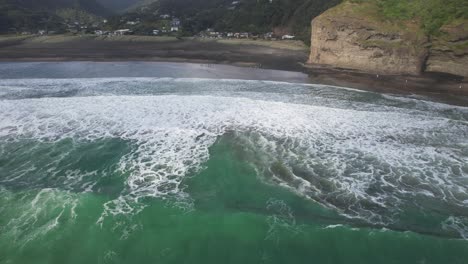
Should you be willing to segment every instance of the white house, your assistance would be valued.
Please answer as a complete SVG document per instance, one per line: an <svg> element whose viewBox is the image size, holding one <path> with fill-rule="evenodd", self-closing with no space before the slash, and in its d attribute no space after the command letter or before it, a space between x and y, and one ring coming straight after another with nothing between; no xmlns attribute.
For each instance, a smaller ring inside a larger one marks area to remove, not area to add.
<svg viewBox="0 0 468 264"><path fill-rule="evenodd" d="M294 40L295 38L295 36L291 35L283 35L282 38L282 40Z"/></svg>
<svg viewBox="0 0 468 264"><path fill-rule="evenodd" d="M181 25L181 23L180 19L176 18L173 18L171 22L172 27L173 26L177 26L177 27Z"/></svg>
<svg viewBox="0 0 468 264"><path fill-rule="evenodd" d="M246 32L241 33L239 34L239 38L249 38L250 34Z"/></svg>
<svg viewBox="0 0 468 264"><path fill-rule="evenodd" d="M171 30L169 31L174 32L178 32L180 27L181 23L180 19L177 18L173 18L171 22Z"/></svg>
<svg viewBox="0 0 468 264"><path fill-rule="evenodd" d="M114 31L115 36L116 35L121 35L119 36L129 34L131 33L130 29L121 29Z"/></svg>

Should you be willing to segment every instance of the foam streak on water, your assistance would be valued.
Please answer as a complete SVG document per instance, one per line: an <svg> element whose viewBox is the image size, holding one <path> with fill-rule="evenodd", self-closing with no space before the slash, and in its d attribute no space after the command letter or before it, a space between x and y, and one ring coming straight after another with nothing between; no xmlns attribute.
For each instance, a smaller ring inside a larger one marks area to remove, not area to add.
<svg viewBox="0 0 468 264"><path fill-rule="evenodd" d="M338 211L344 216L369 223L383 225L399 224L403 211L420 210L441 215L441 228L466 239L468 232L468 128L466 122L468 109L414 100L404 100L392 97L322 86L312 86L256 81L167 79L119 79L3 80L0 89L0 142L18 142L26 140L53 142L69 139L79 142L91 142L104 139L120 139L132 145L132 150L120 159L118 170L129 175L120 196L106 206L104 215L133 213L141 209L140 199L147 197L190 199L184 191L183 179L200 170L209 157L209 149L219 136L234 131L242 144L251 154L250 161L265 182L281 185ZM23 174L17 173L2 178L1 182L20 181ZM70 178L81 177L79 172L69 172ZM23 171L34 169L25 165Z"/></svg>

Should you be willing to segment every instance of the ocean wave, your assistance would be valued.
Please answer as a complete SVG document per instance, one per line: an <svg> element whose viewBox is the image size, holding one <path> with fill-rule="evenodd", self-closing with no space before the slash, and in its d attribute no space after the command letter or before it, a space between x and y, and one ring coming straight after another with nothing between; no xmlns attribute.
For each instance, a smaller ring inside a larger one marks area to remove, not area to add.
<svg viewBox="0 0 468 264"><path fill-rule="evenodd" d="M3 86L21 86L17 98L0 100L0 142L28 140L43 142L57 142L67 139L88 142L104 139L118 139L131 143L132 149L120 158L118 170L129 175L120 196L105 205L105 215L132 214L143 210L141 199L148 197L166 198L171 197L190 202L182 183L185 177L203 169L203 165L209 158L209 149L219 137L231 131L236 133L238 142L250 151L247 156L265 182L281 185L337 211L344 216L374 224L387 225L398 222L405 208L451 213L447 207L454 208L462 218L467 210L468 174L467 126L463 119L467 109L446 107L440 111L425 112L430 102L417 102L418 107L393 106L394 102L364 101L363 95L388 100L373 94L358 95L352 91L335 93L324 87L308 90L311 86L295 88L295 84L286 88L283 83L274 84L254 81L228 81L200 80L196 85L190 80L140 78L127 80L116 79L82 80L2 80ZM31 96L23 94L26 87L34 92L45 90L57 93L70 90L76 92L63 96ZM70 171L68 178L73 185L73 179L81 177L80 172ZM260 99L258 89L274 89ZM194 88L203 84L211 85L204 93ZM466 223L462 221L460 232L466 232ZM83 190L92 190L92 186L83 186ZM319 100L323 98L331 99L324 103ZM303 100L295 101L299 97L308 97ZM215 95L204 94L216 91ZM350 98L358 100L349 102Z"/></svg>

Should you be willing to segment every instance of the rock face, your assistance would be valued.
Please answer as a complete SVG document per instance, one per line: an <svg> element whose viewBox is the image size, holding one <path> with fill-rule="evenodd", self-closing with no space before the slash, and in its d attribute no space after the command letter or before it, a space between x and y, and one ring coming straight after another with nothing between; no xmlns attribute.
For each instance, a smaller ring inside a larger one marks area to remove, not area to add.
<svg viewBox="0 0 468 264"><path fill-rule="evenodd" d="M419 75L425 71L448 73L464 76L468 76L468 28L467 23L444 28L444 37L434 41L432 48L428 38L421 29L420 25L415 21L403 21L397 24L383 20L377 12L376 8L365 3L355 4L357 3L344 2L315 18L312 22L311 52L308 63L360 71L371 73Z"/></svg>
<svg viewBox="0 0 468 264"><path fill-rule="evenodd" d="M447 73L461 76L468 77L468 21L457 21L457 22L444 26L441 30L442 35L433 39L426 65L426 72L436 72Z"/></svg>
<svg viewBox="0 0 468 264"><path fill-rule="evenodd" d="M370 13L371 8L361 9L361 5L346 2L329 10L312 21L311 53L309 63L317 64L363 71L390 74L420 74L423 69L424 62L427 52L425 48L428 39L413 30L418 25L410 25L403 31L391 25L373 18L374 14Z"/></svg>

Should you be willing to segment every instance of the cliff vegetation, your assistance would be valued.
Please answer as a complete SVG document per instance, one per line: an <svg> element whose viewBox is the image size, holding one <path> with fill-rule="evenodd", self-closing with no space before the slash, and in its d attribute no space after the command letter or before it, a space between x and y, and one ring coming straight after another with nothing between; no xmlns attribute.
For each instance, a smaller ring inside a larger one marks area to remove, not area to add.
<svg viewBox="0 0 468 264"><path fill-rule="evenodd" d="M382 18L395 22L410 20L417 20L420 24L421 29L428 35L437 35L441 33L441 27L456 20L464 19L468 19L468 2L465 0L349 0L350 2L357 3L369 3L368 8L374 8Z"/></svg>

